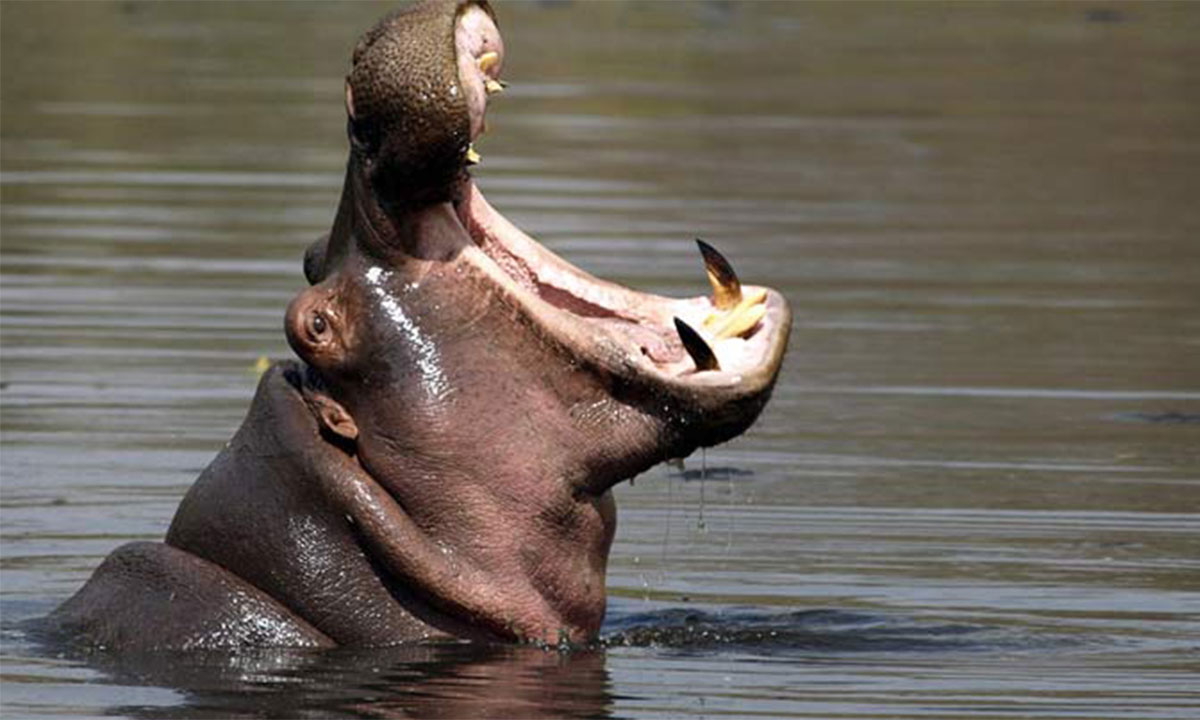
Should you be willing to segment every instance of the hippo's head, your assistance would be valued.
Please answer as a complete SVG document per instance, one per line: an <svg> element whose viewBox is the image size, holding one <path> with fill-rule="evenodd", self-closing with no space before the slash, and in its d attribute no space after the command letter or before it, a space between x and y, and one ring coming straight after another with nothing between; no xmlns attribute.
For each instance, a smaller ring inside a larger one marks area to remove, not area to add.
<svg viewBox="0 0 1200 720"><path fill-rule="evenodd" d="M491 8L482 0L422 2L386 17L357 43L346 87L350 155L341 203L330 236L310 248L304 268L311 284L288 307L285 330L292 347L308 366L305 395L330 449L364 472L403 513L406 536L422 538L390 551L413 555L390 565L433 609L482 634L541 639L583 639L595 634L604 615L604 566L616 521L609 488L659 463L735 437L752 423L768 399L782 360L790 326L789 306L776 291L739 286L731 269L711 248L703 247L714 296L674 299L643 293L592 277L541 246L491 208L472 181L467 168L477 159L470 144L483 130L488 97L500 91L505 49Z"/></svg>

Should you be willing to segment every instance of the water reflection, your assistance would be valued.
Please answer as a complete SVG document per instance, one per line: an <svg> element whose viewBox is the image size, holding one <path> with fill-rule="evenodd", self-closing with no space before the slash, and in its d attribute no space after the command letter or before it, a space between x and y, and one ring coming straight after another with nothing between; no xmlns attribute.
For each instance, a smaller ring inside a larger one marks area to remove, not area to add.
<svg viewBox="0 0 1200 720"><path fill-rule="evenodd" d="M119 657L93 656L89 661L108 676L107 682L129 686L152 685L176 689L179 693L175 707L119 705L107 709L106 714L133 717L243 718L256 717L307 718L587 718L608 717L612 701L610 684L601 650L561 653L533 648L447 644L371 650L311 652L262 651L232 655L212 653L168 653Z"/></svg>

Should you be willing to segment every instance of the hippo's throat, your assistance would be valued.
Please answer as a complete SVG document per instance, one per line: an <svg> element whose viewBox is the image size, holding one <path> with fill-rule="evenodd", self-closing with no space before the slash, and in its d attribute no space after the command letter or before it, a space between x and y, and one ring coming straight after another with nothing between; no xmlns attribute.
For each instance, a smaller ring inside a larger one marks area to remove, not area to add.
<svg viewBox="0 0 1200 720"><path fill-rule="evenodd" d="M522 492L487 492L478 472L455 471L452 459L436 460L424 453L391 454L388 464L367 463L361 453L321 432L319 413L313 411L328 388L311 367L283 361L265 373L244 426L182 504L166 541L251 579L287 607L305 609L304 593L297 594L297 582L257 576L256 564L246 561L247 548L218 540L248 529L237 523L231 530L229 518L255 512L239 505L225 514L205 514L188 509L219 485L238 482L246 472L262 483L261 464L266 457L284 463L265 479L283 481L276 489L321 510L299 517L294 509L258 509L266 516L266 532L281 533L271 520L320 526L320 544L358 548L370 562L341 570L360 584L373 584L360 576L366 566L409 614L451 636L553 643L587 641L597 633L604 614L604 565L594 559L606 557L614 526L611 498L579 501L565 493L547 492L541 478L528 477ZM305 619L337 636L342 622L300 610ZM520 486L521 478L503 483L492 477L498 490ZM303 552L287 560L305 568ZM373 610L363 607L363 618L370 618Z"/></svg>

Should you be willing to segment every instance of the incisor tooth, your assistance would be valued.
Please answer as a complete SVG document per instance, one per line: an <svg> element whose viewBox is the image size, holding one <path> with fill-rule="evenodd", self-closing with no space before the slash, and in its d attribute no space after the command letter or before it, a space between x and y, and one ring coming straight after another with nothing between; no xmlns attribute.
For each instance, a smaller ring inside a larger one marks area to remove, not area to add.
<svg viewBox="0 0 1200 720"><path fill-rule="evenodd" d="M741 301L733 308L727 311L711 313L703 322L703 327L717 339L722 339L743 335L750 330L762 319L766 311L765 303L767 292L765 288L754 288L743 295Z"/></svg>
<svg viewBox="0 0 1200 720"><path fill-rule="evenodd" d="M713 289L713 306L719 310L727 310L736 306L742 299L740 282L734 270L727 260L714 248L703 240L696 238L696 242L701 252L704 261L706 272Z"/></svg>
<svg viewBox="0 0 1200 720"><path fill-rule="evenodd" d="M478 57L478 65L481 71L487 72L499 62L499 54L495 51L490 51Z"/></svg>
<svg viewBox="0 0 1200 720"><path fill-rule="evenodd" d="M481 157L477 151L471 146L469 146L466 153L466 162L471 165L479 164L481 161Z"/></svg>
<svg viewBox="0 0 1200 720"><path fill-rule="evenodd" d="M693 329L684 321L676 317L674 321L679 336L685 349L693 361L697 371L719 370L720 366L714 353L698 332Z"/></svg>
<svg viewBox="0 0 1200 720"><path fill-rule="evenodd" d="M505 87L502 82L492 79L488 79L485 83L485 88L488 94L496 94L502 92Z"/></svg>
<svg viewBox="0 0 1200 720"><path fill-rule="evenodd" d="M742 336L755 327L766 314L766 304L756 304L743 308L743 305L729 313L726 323L713 334L719 339Z"/></svg>

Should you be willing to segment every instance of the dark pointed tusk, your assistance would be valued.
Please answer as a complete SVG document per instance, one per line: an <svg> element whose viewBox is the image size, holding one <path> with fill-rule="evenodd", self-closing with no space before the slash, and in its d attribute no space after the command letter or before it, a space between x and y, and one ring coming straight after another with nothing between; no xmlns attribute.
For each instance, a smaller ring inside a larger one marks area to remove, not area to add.
<svg viewBox="0 0 1200 720"><path fill-rule="evenodd" d="M713 289L713 306L719 310L727 310L736 306L741 300L741 287L739 279L729 262L714 248L703 240L696 238L696 242L702 254L707 274Z"/></svg>
<svg viewBox="0 0 1200 720"><path fill-rule="evenodd" d="M719 364L713 351L699 333L677 316L674 320L677 331L685 349L694 362L697 371L721 370Z"/></svg>

